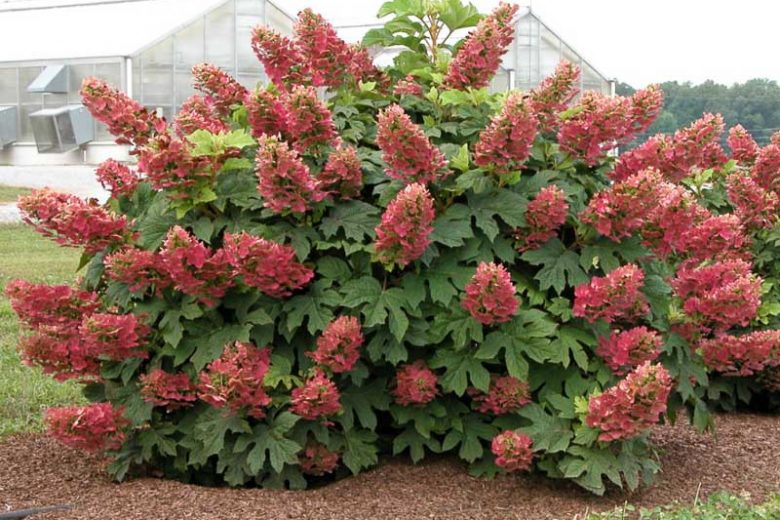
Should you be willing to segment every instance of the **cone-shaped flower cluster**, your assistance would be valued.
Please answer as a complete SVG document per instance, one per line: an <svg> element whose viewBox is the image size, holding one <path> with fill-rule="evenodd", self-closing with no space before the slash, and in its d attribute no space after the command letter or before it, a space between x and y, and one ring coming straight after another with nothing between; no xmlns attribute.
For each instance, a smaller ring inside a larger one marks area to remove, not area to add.
<svg viewBox="0 0 780 520"><path fill-rule="evenodd" d="M175 118L174 127L179 136L185 137L191 134L197 130L205 130L215 134L228 132L231 128L218 115L216 107L211 100L197 95L193 95L185 100Z"/></svg>
<svg viewBox="0 0 780 520"><path fill-rule="evenodd" d="M295 291L306 285L314 276L313 271L297 261L295 251L292 247L254 236L242 232L235 235L225 233L223 250L226 258L232 269L233 277L240 277L245 285L259 289L265 294L273 298L287 298Z"/></svg>
<svg viewBox="0 0 780 520"><path fill-rule="evenodd" d="M305 419L312 420L336 414L341 411L340 394L334 382L327 378L324 372L318 370L313 377L306 380L302 386L292 390L291 399L291 411Z"/></svg>
<svg viewBox="0 0 780 520"><path fill-rule="evenodd" d="M172 281L166 274L162 259L159 255L151 251L133 248L123 248L107 256L104 261L106 276L113 280L127 284L130 291L142 293L153 286L158 294L163 289L170 286Z"/></svg>
<svg viewBox="0 0 780 520"><path fill-rule="evenodd" d="M615 374L622 375L635 368L647 361L654 361L660 354L660 349L662 345L662 338L657 332L644 326L639 326L620 332L614 331L607 337L601 337L596 352L607 364Z"/></svg>
<svg viewBox="0 0 780 520"><path fill-rule="evenodd" d="M122 195L130 196L135 190L140 180L137 174L127 166L119 162L112 159L108 159L97 166L96 171L96 176L103 188L111 192L112 196L115 197Z"/></svg>
<svg viewBox="0 0 780 520"><path fill-rule="evenodd" d="M121 315L106 313L94 313L84 318L79 329L79 335L87 350L95 355L117 361L122 361L129 358L148 358L149 353L141 348L146 345L147 337L151 331L149 327L141 322L133 313Z"/></svg>
<svg viewBox="0 0 780 520"><path fill-rule="evenodd" d="M23 362L27 365L41 368L44 374L51 375L56 381L76 380L80 382L92 382L100 379L100 366L97 359L86 348L84 344L75 333L68 333L60 329L52 330L41 326L32 334L21 338L18 347Z"/></svg>
<svg viewBox="0 0 780 520"><path fill-rule="evenodd" d="M403 365L397 369L396 374L395 387L391 390L396 403L403 406L418 405L425 405L434 399L438 393L437 384L438 380L436 374L428 368L424 360L418 360L412 363Z"/></svg>
<svg viewBox="0 0 780 520"><path fill-rule="evenodd" d="M251 132L254 137L258 139L265 135L272 136L277 136L287 131L286 128L287 115L284 106L278 97L273 93L267 90L261 89L254 92L248 93L244 101L244 106L246 110Z"/></svg>
<svg viewBox="0 0 780 520"><path fill-rule="evenodd" d="M476 89L486 87L498 70L503 56L507 51L514 38L514 21L519 7L502 2L489 16L481 20L475 29L469 33L451 62L443 82L447 87L462 90L470 87Z"/></svg>
<svg viewBox="0 0 780 520"><path fill-rule="evenodd" d="M579 92L579 80L581 71L579 67L563 59L557 66L554 73L546 78L534 89L530 92L528 102L533 112L539 120L540 126L540 131L546 133L556 131L560 123L559 113L565 110L569 104Z"/></svg>
<svg viewBox="0 0 780 520"><path fill-rule="evenodd" d="M194 65L192 72L194 79L194 85L195 89L208 96L208 99L215 108L217 113L224 117L230 115L233 106L241 103L247 94L247 90L235 79L218 67L207 63Z"/></svg>
<svg viewBox="0 0 780 520"><path fill-rule="evenodd" d="M227 408L232 411L244 409L250 417L261 418L265 416L265 409L272 401L263 388L263 381L270 365L270 350L266 348L259 349L252 344L237 342L225 347L220 358L211 363L199 374L198 397L216 408Z"/></svg>
<svg viewBox="0 0 780 520"><path fill-rule="evenodd" d="M364 340L359 320L351 316L342 316L329 323L316 343L316 350L307 352L307 356L314 360L318 365L325 367L336 373L346 372L351 370L360 357L360 348Z"/></svg>
<svg viewBox="0 0 780 520"><path fill-rule="evenodd" d="M113 408L110 403L98 403L85 406L71 406L47 409L45 419L49 434L56 439L67 446L92 453L101 451L118 449L123 443L125 436L124 429L130 422L122 416L123 410Z"/></svg>
<svg viewBox="0 0 780 520"><path fill-rule="evenodd" d="M517 241L517 247L519 251L525 251L537 248L555 236L560 228L566 221L569 206L567 202L565 193L555 185L549 185L541 190L534 199L529 202L525 213L526 227L515 230L515 237Z"/></svg>
<svg viewBox="0 0 780 520"><path fill-rule="evenodd" d="M331 114L324 102L319 99L315 90L311 87L298 86L293 89L291 93L283 97L283 102L286 115L286 131L294 140L294 149L300 153L315 152L325 146L335 146L336 131Z"/></svg>
<svg viewBox="0 0 780 520"><path fill-rule="evenodd" d="M780 197L777 193L764 189L751 176L735 173L728 176L727 181L729 199L734 207L734 211L746 229L753 230L773 227L780 217Z"/></svg>
<svg viewBox="0 0 780 520"><path fill-rule="evenodd" d="M500 174L520 169L529 156L531 147L537 134L538 120L519 92L514 92L509 95L503 108L491 121L485 130L481 134L475 149L475 163L480 166L486 167L493 166Z"/></svg>
<svg viewBox="0 0 780 520"><path fill-rule="evenodd" d="M739 336L721 335L711 339L702 340L698 345L705 363L709 369L719 372L727 376L748 376L756 374L772 367L780 366L780 330L769 330L765 331L757 331Z"/></svg>
<svg viewBox="0 0 780 520"><path fill-rule="evenodd" d="M575 298L573 312L574 316L582 317L592 323L599 319L603 319L610 323L621 320L630 321L647 313L649 309L646 298L640 290L644 284L644 272L634 264L628 264L612 271L603 277L593 277L589 283L580 285L575 288Z"/></svg>
<svg viewBox="0 0 780 520"><path fill-rule="evenodd" d="M514 316L519 305L519 300L516 294L516 290L509 273L504 266L493 262L481 262L478 266L474 275L471 280L465 287L465 294L461 303L463 308L467 310L476 320L485 325L491 325L508 321Z"/></svg>
<svg viewBox="0 0 780 520"><path fill-rule="evenodd" d="M710 216L693 225L687 232L683 233L681 242L678 247L678 253L684 253L691 263L696 263L716 258L722 259L731 258L749 258L750 254L748 250L750 239L745 233L739 217L733 214L723 214Z"/></svg>
<svg viewBox="0 0 780 520"><path fill-rule="evenodd" d="M267 27L259 26L253 29L251 42L253 50L264 67L266 73L273 84L284 89L287 84L298 84L305 83L305 75L301 72L306 60L293 41Z"/></svg>
<svg viewBox="0 0 780 520"><path fill-rule="evenodd" d="M191 153L192 146L189 141L179 139L167 134L159 134L138 150L138 169L146 175L152 187L159 190L166 189L182 190L197 183L200 179L212 178L216 170L210 165L209 157L193 157Z"/></svg>
<svg viewBox="0 0 780 520"><path fill-rule="evenodd" d="M429 236L433 229L432 225L435 215L433 205L433 200L425 187L419 184L410 184L400 192L388 206L382 216L381 222L376 228L376 235L375 250L380 261L387 266L397 264L402 268L423 255L430 242Z"/></svg>
<svg viewBox="0 0 780 520"><path fill-rule="evenodd" d="M423 92L422 86L416 82L414 76L408 74L404 79L397 82L393 90L393 94L397 96L409 95L412 96L422 96Z"/></svg>
<svg viewBox="0 0 780 520"><path fill-rule="evenodd" d="M147 374L143 374L139 377L141 395L144 400L156 406L165 408L170 411L190 406L197 400L196 387L192 382L188 374L184 372L172 373L156 368Z"/></svg>
<svg viewBox="0 0 780 520"><path fill-rule="evenodd" d="M331 197L337 197L346 200L359 195L363 186L361 162L355 147L343 144L329 155L324 169L316 176L320 184L320 189Z"/></svg>
<svg viewBox="0 0 780 520"><path fill-rule="evenodd" d="M308 167L300 158L296 150L291 150L286 142L266 135L259 138L256 160L256 173L259 179L258 190L264 199L265 206L277 213L288 211L304 213L310 209L312 202L321 200L325 196L319 189L318 182L311 175Z"/></svg>
<svg viewBox="0 0 780 520"><path fill-rule="evenodd" d="M399 105L394 104L379 113L376 142L383 153L383 159L387 165L386 173L391 178L401 180L407 183L416 182L424 184L435 181L448 175L446 169L447 163L441 151L432 144L424 134L422 129L413 123L410 118Z"/></svg>
<svg viewBox="0 0 780 520"><path fill-rule="evenodd" d="M731 157L740 163L745 164L752 164L756 158L759 152L759 146L748 132L739 124L729 129L727 143L731 151Z"/></svg>
<svg viewBox="0 0 780 520"><path fill-rule="evenodd" d="M505 470L511 472L529 470L533 460L532 439L527 435L513 431L507 430L494 437L491 444L491 451L496 456L495 464Z"/></svg>
<svg viewBox="0 0 780 520"><path fill-rule="evenodd" d="M333 26L320 15L307 8L300 12L294 28L297 46L304 58L308 73L314 86L338 87L343 83L345 72L345 65L350 62L351 54L350 48L337 34Z"/></svg>
<svg viewBox="0 0 780 520"><path fill-rule="evenodd" d="M751 176L763 189L772 191L780 197L780 144L771 143L760 150L755 163L751 171Z"/></svg>
<svg viewBox="0 0 780 520"><path fill-rule="evenodd" d="M84 200L75 196L43 189L34 191L31 195L19 198L18 206L25 222L31 225L42 235L53 238L57 243L71 247L84 247L88 253L95 253L111 245L124 242L128 234L127 221L124 216L117 217L99 204L96 199Z"/></svg>
<svg viewBox="0 0 780 520"><path fill-rule="evenodd" d="M601 430L598 439L606 442L635 437L658 422L660 416L667 410L667 401L673 382L667 371L662 365L646 362L630 373L615 386L611 387L602 394L591 398L589 402L586 423L589 427Z"/></svg>
<svg viewBox="0 0 780 520"><path fill-rule="evenodd" d="M489 389L486 394L478 393L472 398L476 405L476 410L481 413L490 413L496 415L502 415L515 412L520 408L531 402L529 386L526 382L508 375L504 376L492 375Z"/></svg>
<svg viewBox="0 0 780 520"><path fill-rule="evenodd" d="M299 463L303 472L310 475L320 476L331 473L337 468L340 458L340 453L329 451L325 445L317 442L309 442L299 456Z"/></svg>

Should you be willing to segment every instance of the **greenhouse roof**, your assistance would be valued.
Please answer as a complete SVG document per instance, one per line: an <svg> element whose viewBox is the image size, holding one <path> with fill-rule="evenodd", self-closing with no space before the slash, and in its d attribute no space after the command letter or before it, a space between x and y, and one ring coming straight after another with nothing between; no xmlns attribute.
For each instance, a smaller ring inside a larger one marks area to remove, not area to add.
<svg viewBox="0 0 780 520"><path fill-rule="evenodd" d="M98 2L87 0L65 2L34 0L24 2L18 0L0 2L0 62L68 59L121 56L129 56L223 3L227 0L146 0L102 1Z"/></svg>

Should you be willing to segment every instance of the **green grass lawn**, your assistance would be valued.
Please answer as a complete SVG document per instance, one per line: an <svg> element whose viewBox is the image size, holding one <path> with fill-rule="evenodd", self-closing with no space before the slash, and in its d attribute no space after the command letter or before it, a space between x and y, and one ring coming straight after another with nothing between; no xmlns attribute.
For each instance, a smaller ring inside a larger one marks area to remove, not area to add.
<svg viewBox="0 0 780 520"><path fill-rule="evenodd" d="M41 430L42 424L42 412L46 407L72 403L80 400L79 386L71 383L61 384L37 370L22 365L16 350L16 344L21 332L17 319L4 292L5 286L9 281L20 278L39 283L69 283L74 279L80 253L74 249L65 249L38 235L25 225L0 225L0 437L12 433Z"/></svg>
<svg viewBox="0 0 780 520"><path fill-rule="evenodd" d="M19 187L12 186L0 185L0 203L5 203L16 202L17 198L21 195L27 195L31 193L31 189L27 188Z"/></svg>
<svg viewBox="0 0 780 520"><path fill-rule="evenodd" d="M626 520L630 519L645 520L773 520L780 519L780 495L773 496L766 502L759 504L752 504L743 497L727 493L715 493L702 502L697 500L695 504L689 507L661 507L650 510L645 509L639 510L631 506L619 508L613 512L589 516L587 520Z"/></svg>

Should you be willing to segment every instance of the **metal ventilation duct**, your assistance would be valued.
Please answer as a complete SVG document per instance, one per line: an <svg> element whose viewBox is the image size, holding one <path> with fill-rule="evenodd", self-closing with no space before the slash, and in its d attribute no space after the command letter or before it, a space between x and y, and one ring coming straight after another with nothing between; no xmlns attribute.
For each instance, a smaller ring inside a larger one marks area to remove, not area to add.
<svg viewBox="0 0 780 520"><path fill-rule="evenodd" d="M0 106L0 151L7 145L14 142L18 139L17 130L17 110L16 106Z"/></svg>
<svg viewBox="0 0 780 520"><path fill-rule="evenodd" d="M44 69L27 88L27 92L34 93L68 93L68 73L66 65L47 65Z"/></svg>
<svg viewBox="0 0 780 520"><path fill-rule="evenodd" d="M52 109L44 109L30 114L30 119L37 147L39 153L63 153L77 148L89 142L94 140L94 123L91 116L83 105L71 105Z"/></svg>

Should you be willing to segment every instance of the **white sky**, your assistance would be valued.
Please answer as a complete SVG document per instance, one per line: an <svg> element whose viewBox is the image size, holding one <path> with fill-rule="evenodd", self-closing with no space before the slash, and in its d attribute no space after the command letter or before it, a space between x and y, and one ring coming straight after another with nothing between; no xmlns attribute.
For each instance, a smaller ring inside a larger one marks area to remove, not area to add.
<svg viewBox="0 0 780 520"><path fill-rule="evenodd" d="M710 79L727 84L762 77L780 81L780 59L778 55L778 24L780 20L780 2L773 0L533 0L532 7L535 13L566 41L604 74L639 87L649 83L671 80L699 82ZM307 6L321 13L338 25L372 21L383 0L277 0L278 4L293 14ZM497 4L499 0L471 0L485 13ZM519 0L520 5L528 5L530 0Z"/></svg>

